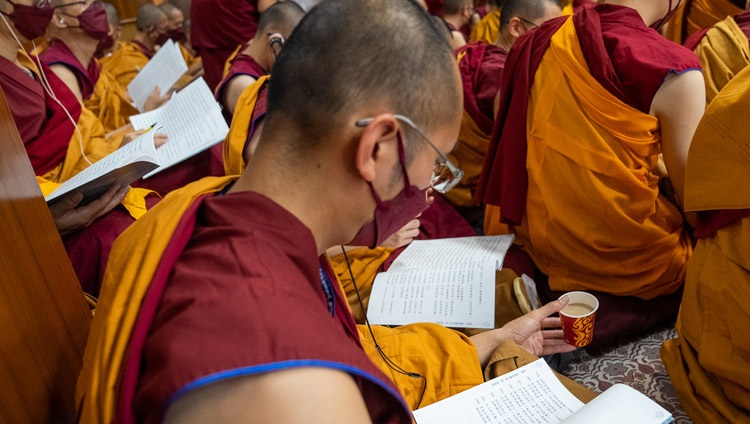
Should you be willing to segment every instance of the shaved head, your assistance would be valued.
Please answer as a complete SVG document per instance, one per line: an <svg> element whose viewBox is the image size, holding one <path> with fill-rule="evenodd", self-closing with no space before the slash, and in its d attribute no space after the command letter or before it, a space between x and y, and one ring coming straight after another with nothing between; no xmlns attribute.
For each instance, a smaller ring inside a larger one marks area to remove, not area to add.
<svg viewBox="0 0 750 424"><path fill-rule="evenodd" d="M265 131L270 134L277 130L281 133L291 125L302 129L308 140L326 139L344 125L352 125L352 114L367 108L371 114L377 109L382 113L400 113L409 117L426 132L440 128L453 120L462 103L454 59L443 31L417 3L411 0L326 0L307 14L294 31L278 57L270 83L268 106Z"/></svg>
<svg viewBox="0 0 750 424"><path fill-rule="evenodd" d="M166 15L159 7L152 4L145 4L139 8L137 14L136 27L139 32L144 32L153 27L158 27L162 19L169 19Z"/></svg>
<svg viewBox="0 0 750 424"><path fill-rule="evenodd" d="M119 14L116 8L112 4L105 2L100 3L104 9L106 13L109 24L115 27L120 27L121 21Z"/></svg>
<svg viewBox="0 0 750 424"><path fill-rule="evenodd" d="M262 38L273 32L277 32L287 37L292 33L293 29L297 26L304 16L305 12L298 4L293 1L280 1L267 8L260 17L257 32Z"/></svg>
<svg viewBox="0 0 750 424"><path fill-rule="evenodd" d="M186 20L190 19L190 16L191 0L169 0L169 2L168 3L173 5L182 11L183 15Z"/></svg>
<svg viewBox="0 0 750 424"><path fill-rule="evenodd" d="M560 9L562 8L561 0L505 0L502 5L501 22L501 29L507 25L513 17L518 17L530 21L534 21L543 17L547 11L547 8L551 5L553 5Z"/></svg>
<svg viewBox="0 0 750 424"><path fill-rule="evenodd" d="M460 13L463 7L472 4L471 1L463 0L445 0L444 5L444 13L447 15L454 15Z"/></svg>
<svg viewBox="0 0 750 424"><path fill-rule="evenodd" d="M157 7L159 7L169 18L173 13L177 12L182 13L180 9L174 5L170 3L164 3Z"/></svg>

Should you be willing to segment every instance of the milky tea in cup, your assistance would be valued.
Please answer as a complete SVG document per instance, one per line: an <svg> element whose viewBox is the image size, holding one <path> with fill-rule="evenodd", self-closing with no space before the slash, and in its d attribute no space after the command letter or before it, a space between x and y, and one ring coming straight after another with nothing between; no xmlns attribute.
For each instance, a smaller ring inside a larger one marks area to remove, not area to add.
<svg viewBox="0 0 750 424"><path fill-rule="evenodd" d="M579 347L589 345L593 339L593 334L595 317L599 304L598 300L592 295L588 293L579 291L574 291L563 295L569 297L569 303L560 313L560 317L562 325L564 338L567 344Z"/></svg>

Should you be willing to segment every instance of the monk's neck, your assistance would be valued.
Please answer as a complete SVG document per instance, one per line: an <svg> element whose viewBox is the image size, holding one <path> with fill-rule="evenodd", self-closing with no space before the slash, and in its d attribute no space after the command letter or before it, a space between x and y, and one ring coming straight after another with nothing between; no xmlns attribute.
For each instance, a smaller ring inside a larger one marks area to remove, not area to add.
<svg viewBox="0 0 750 424"><path fill-rule="evenodd" d="M347 222L336 214L341 208L337 206L341 202L334 197L341 195L335 190L331 190L330 183L331 179L322 175L323 167L312 166L309 174L301 176L279 171L279 160L270 160L270 155L261 155L257 153L239 180L235 183L230 192L252 191L268 198L293 215L310 230L315 240L319 255L325 252L329 247L346 243L346 236L341 234L356 233L357 229L345 228L341 225L332 223ZM267 177L273 174L273 178Z"/></svg>
<svg viewBox="0 0 750 424"><path fill-rule="evenodd" d="M460 30L464 23L460 15L447 15L444 17L444 21L452 25L455 29L456 30Z"/></svg>
<svg viewBox="0 0 750 424"><path fill-rule="evenodd" d="M268 71L269 67L267 63L264 63L263 56L264 51L265 47L262 40L253 39L249 44L242 52L244 54L254 59L258 65L260 65L264 70Z"/></svg>
<svg viewBox="0 0 750 424"><path fill-rule="evenodd" d="M84 35L79 37L56 37L67 46L84 68L88 68L95 55L99 41L90 37Z"/></svg>
<svg viewBox="0 0 750 424"><path fill-rule="evenodd" d="M509 52L513 44L513 42L511 39L512 36L503 31L500 31L497 39L495 40L494 45L495 45L501 48L506 52Z"/></svg>
<svg viewBox="0 0 750 424"><path fill-rule="evenodd" d="M155 43L144 33L137 32L133 37L133 41L136 41L144 45L150 49L153 52L155 48Z"/></svg>
<svg viewBox="0 0 750 424"><path fill-rule="evenodd" d="M4 58L20 67L22 67L18 59L18 53L19 47L16 41L12 36L5 33L0 33L0 54Z"/></svg>

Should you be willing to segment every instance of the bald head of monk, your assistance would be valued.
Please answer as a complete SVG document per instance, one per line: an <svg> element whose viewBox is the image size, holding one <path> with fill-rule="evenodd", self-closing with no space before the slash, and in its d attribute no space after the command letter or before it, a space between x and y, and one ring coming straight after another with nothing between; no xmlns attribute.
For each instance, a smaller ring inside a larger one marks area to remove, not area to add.
<svg viewBox="0 0 750 424"><path fill-rule="evenodd" d="M111 48L113 44L111 37L113 32L108 20L107 13L101 4L92 2L82 2L75 0L52 0L50 3L55 12L48 29L49 36L63 41L86 67L97 51L100 45Z"/></svg>
<svg viewBox="0 0 750 424"><path fill-rule="evenodd" d="M108 22L114 38L115 40L119 40L121 33L121 20L118 12L114 5L106 2L102 2L101 4L105 11L107 15Z"/></svg>
<svg viewBox="0 0 750 424"><path fill-rule="evenodd" d="M265 126L252 162L236 186L264 193L271 189L291 211L317 204L307 225L312 229L321 252L329 247L350 242L363 224L373 220L375 205L396 198L401 203L406 184L425 190L430 184L433 167L455 144L461 121L462 94L456 65L443 31L416 2L409 0L365 0L361 1L327 0L312 10L295 29L278 57L271 80ZM407 202L424 204L424 193L414 194L410 187ZM383 223L378 209L379 232L387 231L394 222ZM394 231L417 215L406 211L405 220Z"/></svg>
<svg viewBox="0 0 750 424"><path fill-rule="evenodd" d="M145 4L138 9L136 23L136 32L134 40L142 43L153 50L156 45L160 45L167 41L169 37L169 27L170 23L167 15L159 7L152 4Z"/></svg>
<svg viewBox="0 0 750 424"><path fill-rule="evenodd" d="M276 59L282 48L294 29L299 23L305 15L305 11L296 3L292 1L283 1L274 4L264 11L260 18L257 31L249 46L244 53L252 57L264 69L270 71L274 64Z"/></svg>
<svg viewBox="0 0 750 424"><path fill-rule="evenodd" d="M558 17L562 16L562 5L560 0L505 0L503 3L500 24L500 29L498 37L495 44L509 51L517 39L528 31L536 28L546 21Z"/></svg>

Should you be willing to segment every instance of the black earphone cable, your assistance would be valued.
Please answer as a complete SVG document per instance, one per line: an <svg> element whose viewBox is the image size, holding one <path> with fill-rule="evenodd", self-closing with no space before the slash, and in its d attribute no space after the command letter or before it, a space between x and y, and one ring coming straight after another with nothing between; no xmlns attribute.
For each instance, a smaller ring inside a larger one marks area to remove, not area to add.
<svg viewBox="0 0 750 424"><path fill-rule="evenodd" d="M389 368L400 374L413 378L418 378L422 379L422 389L416 405L413 409L418 409L420 406L427 388L427 380L425 377L418 373L406 371L388 357L382 350L376 339L372 329L357 285L351 268L350 263L345 247L342 245L341 247L347 267L353 285L355 289L356 295L364 316L366 325L371 335L373 342L378 353Z"/></svg>

